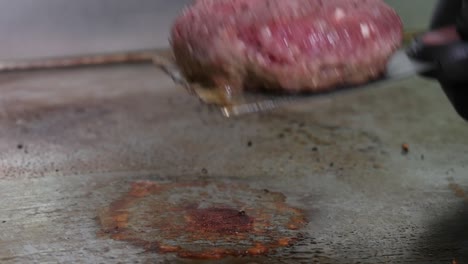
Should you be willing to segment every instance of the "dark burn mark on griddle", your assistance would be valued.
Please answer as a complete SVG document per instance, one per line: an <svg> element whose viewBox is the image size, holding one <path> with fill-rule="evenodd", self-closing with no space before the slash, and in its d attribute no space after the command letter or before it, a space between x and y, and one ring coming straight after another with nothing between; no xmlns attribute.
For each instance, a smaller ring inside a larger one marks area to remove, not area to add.
<svg viewBox="0 0 468 264"><path fill-rule="evenodd" d="M283 163L293 162L299 164L308 164L300 166L315 173L332 172L339 176L351 174L361 167L369 168L373 170L383 170L386 166L385 156L389 156L389 151L385 149L386 145L382 140L371 128L355 127L353 123L324 120L318 114L314 114L291 111L287 113L271 113L267 116L263 116L259 119L268 131L262 131L262 137L259 136L260 140L275 140L280 133L285 136L285 140L276 140L276 145L270 148L281 156ZM334 109L332 115L336 115ZM274 133L272 136L270 130Z"/></svg>
<svg viewBox="0 0 468 264"><path fill-rule="evenodd" d="M17 147L17 149L23 149L23 144L18 144Z"/></svg>
<svg viewBox="0 0 468 264"><path fill-rule="evenodd" d="M376 148L376 146L374 146L370 145L372 146L367 146L359 147L357 150L362 153L371 152L375 150Z"/></svg>
<svg viewBox="0 0 468 264"><path fill-rule="evenodd" d="M76 107L75 109L75 113L80 114L82 114L86 112L86 109L82 107Z"/></svg>
<svg viewBox="0 0 468 264"><path fill-rule="evenodd" d="M183 258L200 259L219 259L230 256L234 257L264 255L284 247L289 247L302 238L297 230L302 228L306 223L305 216L301 210L291 207L284 202L286 198L283 194L265 189L256 190L244 185L232 184L222 184L195 182L161 184L154 182L138 182L133 184L129 192L103 210L98 218L102 227L100 235L109 237L116 240L127 241L148 251L155 251L159 253L174 253Z"/></svg>
<svg viewBox="0 0 468 264"><path fill-rule="evenodd" d="M189 226L194 229L194 231L210 233L213 232L220 234L220 235L224 234L233 235L231 234L245 233L252 231L254 219L246 215L245 211L240 211L229 208L207 208L205 209L196 209L189 211L188 218Z"/></svg>
<svg viewBox="0 0 468 264"><path fill-rule="evenodd" d="M403 143L401 149L402 147L402 154L406 155L407 154L409 153L409 144L405 143Z"/></svg>
<svg viewBox="0 0 468 264"><path fill-rule="evenodd" d="M253 142L252 141L248 141L247 144L248 147L252 147L253 146Z"/></svg>

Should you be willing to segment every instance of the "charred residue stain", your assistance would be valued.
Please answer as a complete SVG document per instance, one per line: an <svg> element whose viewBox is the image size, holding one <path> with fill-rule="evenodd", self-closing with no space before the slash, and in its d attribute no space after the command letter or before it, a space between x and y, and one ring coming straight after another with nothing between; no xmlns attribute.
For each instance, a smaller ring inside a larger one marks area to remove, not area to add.
<svg viewBox="0 0 468 264"><path fill-rule="evenodd" d="M291 207L285 202L286 198L283 194L277 192L253 189L245 185L191 182L185 183L161 183L144 181L131 184L130 191L102 211L99 218L102 229L101 235L109 237L116 240L127 241L151 251L162 253L174 253L183 258L200 259L218 259L230 256L234 257L264 255L275 251L283 247L291 246L302 237L299 230L306 224L305 216L301 210Z"/></svg>
<svg viewBox="0 0 468 264"><path fill-rule="evenodd" d="M245 233L251 231L253 226L253 219L246 215L245 211L239 211L228 208L207 208L203 209L194 209L188 212L187 220L190 228L193 228L193 232L215 232L221 234L232 234Z"/></svg>
<svg viewBox="0 0 468 264"><path fill-rule="evenodd" d="M254 139L259 142L256 146L261 150L278 153L281 158L282 166L289 167L296 165L301 170L313 171L315 173L334 173L340 180L349 181L347 176L366 168L382 171L386 169L387 159L390 152L386 149L387 145L372 128L358 127L351 123L325 120L316 114L296 112L272 113L268 115L259 117L258 121L265 127L265 131L257 132L258 136ZM261 142L268 142L268 145L260 143Z"/></svg>
<svg viewBox="0 0 468 264"><path fill-rule="evenodd" d="M404 143L401 148L402 148L402 154L404 155L408 154L410 149L409 148L409 144L405 143Z"/></svg>

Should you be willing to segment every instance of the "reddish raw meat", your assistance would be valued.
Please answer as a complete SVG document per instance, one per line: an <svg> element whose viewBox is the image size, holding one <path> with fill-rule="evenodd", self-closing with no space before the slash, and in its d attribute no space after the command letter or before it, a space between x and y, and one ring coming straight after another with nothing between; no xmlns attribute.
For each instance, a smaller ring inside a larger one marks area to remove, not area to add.
<svg viewBox="0 0 468 264"><path fill-rule="evenodd" d="M338 86L364 83L377 78L385 72L388 59L401 45L403 36L402 23L396 12L381 0L197 0L185 10L176 20L172 30L171 43L177 62L184 74L190 81L206 83L217 86L229 85L234 89L255 88L278 89L294 92L301 91L321 91L333 89Z"/></svg>

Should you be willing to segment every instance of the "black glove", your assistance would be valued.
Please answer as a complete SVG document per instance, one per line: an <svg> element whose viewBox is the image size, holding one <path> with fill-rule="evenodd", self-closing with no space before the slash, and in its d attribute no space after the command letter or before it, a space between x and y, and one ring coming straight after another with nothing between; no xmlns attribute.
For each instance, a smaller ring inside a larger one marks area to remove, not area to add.
<svg viewBox="0 0 468 264"><path fill-rule="evenodd" d="M458 32L463 40L468 40L468 1L466 0L462 0L461 6L461 10L459 14L456 18L456 27Z"/></svg>
<svg viewBox="0 0 468 264"><path fill-rule="evenodd" d="M439 0L430 26L431 32L437 32L425 35L415 41L409 51L410 57L437 64L437 68L429 72L422 74L425 77L436 79L440 84L456 110L461 117L468 121L468 0Z"/></svg>

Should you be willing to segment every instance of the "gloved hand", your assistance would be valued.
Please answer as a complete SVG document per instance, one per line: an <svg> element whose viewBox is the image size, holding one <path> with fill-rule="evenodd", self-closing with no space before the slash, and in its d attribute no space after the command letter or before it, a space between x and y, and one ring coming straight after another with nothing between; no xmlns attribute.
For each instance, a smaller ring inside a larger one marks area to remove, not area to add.
<svg viewBox="0 0 468 264"><path fill-rule="evenodd" d="M437 80L440 84L456 110L461 117L468 121L468 0L439 0L434 13L430 28L430 32L425 34L413 44L413 48L408 52L411 57L429 62L439 64L435 70L423 74L423 76Z"/></svg>

